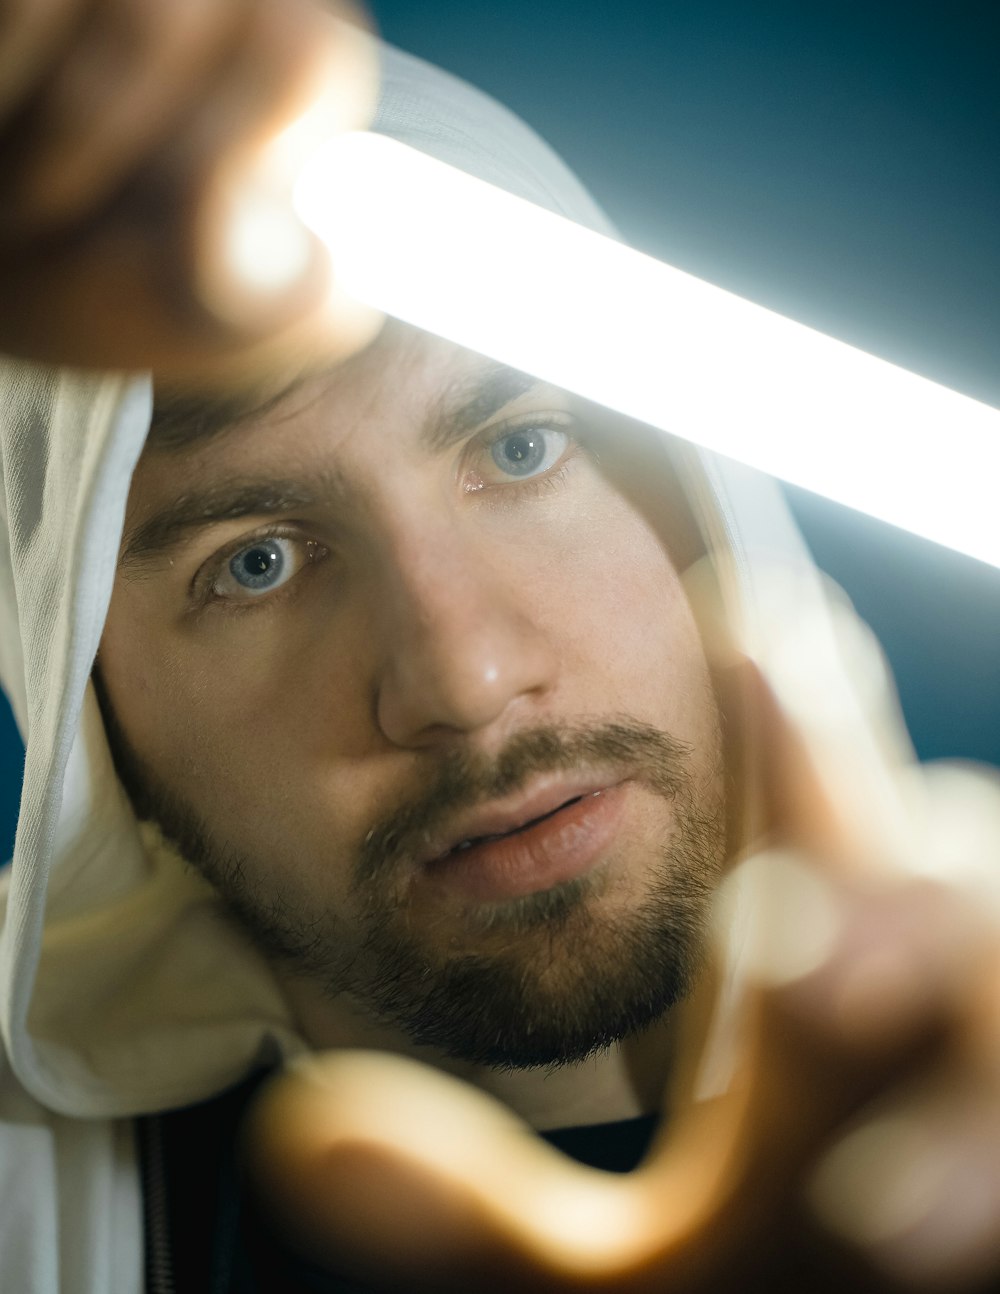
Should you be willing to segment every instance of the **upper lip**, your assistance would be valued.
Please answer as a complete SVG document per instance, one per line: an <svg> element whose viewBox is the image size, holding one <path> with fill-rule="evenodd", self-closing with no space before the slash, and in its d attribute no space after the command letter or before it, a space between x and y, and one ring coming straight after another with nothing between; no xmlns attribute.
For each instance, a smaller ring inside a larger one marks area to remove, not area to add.
<svg viewBox="0 0 1000 1294"><path fill-rule="evenodd" d="M466 843L486 837L496 837L516 831L556 811L571 801L609 789L622 779L598 773L571 775L548 776L531 784L527 789L460 814L449 826L447 833L432 839L425 862L436 861Z"/></svg>

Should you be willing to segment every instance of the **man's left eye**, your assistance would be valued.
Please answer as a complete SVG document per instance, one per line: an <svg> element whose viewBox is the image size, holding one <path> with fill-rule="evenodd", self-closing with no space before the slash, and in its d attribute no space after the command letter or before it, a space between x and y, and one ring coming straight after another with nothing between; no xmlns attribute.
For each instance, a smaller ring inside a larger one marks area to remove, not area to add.
<svg viewBox="0 0 1000 1294"><path fill-rule="evenodd" d="M490 455L496 467L508 476L520 478L527 478L538 475L554 466L564 454L569 442L569 434L556 428L541 426L528 426L510 432L494 441L490 446Z"/></svg>

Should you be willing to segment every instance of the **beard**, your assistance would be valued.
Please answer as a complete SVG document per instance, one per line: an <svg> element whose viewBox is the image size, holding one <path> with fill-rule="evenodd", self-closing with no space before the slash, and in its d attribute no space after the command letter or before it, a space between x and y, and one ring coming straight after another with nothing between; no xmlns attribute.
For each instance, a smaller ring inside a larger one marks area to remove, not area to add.
<svg viewBox="0 0 1000 1294"><path fill-rule="evenodd" d="M551 1068L583 1060L649 1028L691 990L703 963L708 911L724 864L726 829L719 748L709 778L695 779L691 750L665 733L631 719L585 726L536 728L515 735L496 759L453 749L437 759L429 786L373 823L356 848L351 873L349 920L295 886L296 858L259 860L218 839L188 803L159 783L133 751L103 695L102 706L116 767L140 818L153 821L167 840L211 883L223 904L265 956L318 985L331 999L347 993L355 1010L452 1059L497 1069ZM608 912L600 901L608 883L604 867L540 893L479 905L464 917L463 937L444 948L412 920L407 883L455 813L515 792L537 774L598 766L638 782L670 805L671 826L663 845L645 862L645 892L623 912Z"/></svg>

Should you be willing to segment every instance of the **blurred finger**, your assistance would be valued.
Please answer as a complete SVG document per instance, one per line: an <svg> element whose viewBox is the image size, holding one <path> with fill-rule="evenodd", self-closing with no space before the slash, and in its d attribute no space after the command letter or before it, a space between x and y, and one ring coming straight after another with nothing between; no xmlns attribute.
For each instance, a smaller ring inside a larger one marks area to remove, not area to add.
<svg viewBox="0 0 1000 1294"><path fill-rule="evenodd" d="M0 14L0 124L4 121L13 108L24 100L50 67L53 56L66 46L74 30L89 7L87 0L7 0Z"/></svg>
<svg viewBox="0 0 1000 1294"><path fill-rule="evenodd" d="M748 773L754 798L744 845L748 853L763 842L799 849L850 875L877 878L908 873L914 838L899 778L914 759L881 648L838 588L811 569L778 567L756 574L753 605L737 623L732 612L733 594L723 595L739 581L728 560L704 560L684 580L708 652L725 690L726 710L737 724L741 770Z"/></svg>
<svg viewBox="0 0 1000 1294"><path fill-rule="evenodd" d="M985 1080L950 1074L904 1099L883 1104L836 1143L821 1162L811 1184L811 1199L820 1218L834 1232L897 1282L913 1289L958 1291L978 1287L1000 1267L1000 1108L997 1101L997 1074Z"/></svg>
<svg viewBox="0 0 1000 1294"><path fill-rule="evenodd" d="M0 349L53 363L121 369L152 369L161 380L195 388L265 383L351 354L371 341L381 323L378 316L331 290L317 298L317 284L304 283L300 296L290 289L239 327L186 307L179 284L163 284L170 262L145 223L136 227L123 222L106 228L83 247L72 243L34 259L25 257L5 268L3 308L0 312Z"/></svg>
<svg viewBox="0 0 1000 1294"><path fill-rule="evenodd" d="M786 1158L790 1199L797 1194L793 1178L820 1152L827 1136L873 1097L933 1065L949 1064L960 1074L970 1030L966 1020L984 985L996 982L987 969L996 938L995 901L985 913L970 901L970 862L982 895L984 859L996 893L996 860L1000 853L1000 815L996 789L958 769L929 780L906 763L907 745L880 652L848 608L816 601L815 589L781 581L771 589L765 627L752 636L755 660L744 655L746 642L720 621L717 589L696 590L695 603L725 687L738 696L745 765L754 778L752 825L744 839L750 860L734 871L721 905L731 1000L709 1031L712 1074L699 1080L703 1090L731 1093L746 1083L747 1099L731 1131L734 1149L765 1183ZM749 1184L734 1192L737 1210L752 1217L755 1202ZM826 1196L849 1190L841 1176ZM995 993L990 1011L979 1016L997 1019ZM995 1024L977 1032L995 1040Z"/></svg>
<svg viewBox="0 0 1000 1294"><path fill-rule="evenodd" d="M554 1151L494 1100L456 1080L402 1058L363 1053L320 1056L298 1064L265 1091L246 1129L247 1158L258 1190L285 1230L307 1252L382 1288L495 1290L557 1288L602 1289L652 1227L640 1193L630 1180L584 1170Z"/></svg>
<svg viewBox="0 0 1000 1294"><path fill-rule="evenodd" d="M168 6L160 0L106 0L92 7L67 56L46 83L44 93L22 127L20 174L16 174L17 205L4 214L8 233L20 227L36 234L78 222L107 204L138 165L149 158L221 80L248 21L247 6L237 0L176 0Z"/></svg>
<svg viewBox="0 0 1000 1294"><path fill-rule="evenodd" d="M371 110L377 88L373 47L365 34L303 0L254 0L255 22L243 25L240 53L226 83L199 108L178 142L118 198L99 220L10 253L4 266L4 307L0 315L0 347L50 362L121 368L151 368L165 380L237 386L287 368L297 371L350 354L370 341L380 324L379 316L346 297L330 274L327 254L297 220L287 197L301 148L364 119ZM251 212L249 247L245 214Z"/></svg>
<svg viewBox="0 0 1000 1294"><path fill-rule="evenodd" d="M174 166L197 173L199 158L224 158L211 172L198 198L189 251L198 301L220 321L243 327L277 304L285 290L299 291L304 280L313 282L313 299L336 301L336 272L329 272L327 251L293 213L292 190L302 164L315 148L337 134L366 125L374 109L377 84L375 45L361 28L306 5L307 21L289 25L286 5L262 4L253 40L245 50L241 74L232 74L226 99L185 136L184 155L175 157ZM265 51L271 84L263 86L259 70ZM271 103L266 114L261 109L262 100Z"/></svg>
<svg viewBox="0 0 1000 1294"><path fill-rule="evenodd" d="M961 918L954 935L961 942L943 967L939 949L929 947L932 933L942 934L941 907L923 927L921 954L909 971L925 1000L931 992L949 992L946 1044L897 1092L874 1103L822 1158L811 1187L812 1204L826 1224L900 1284L919 1289L960 1290L977 1287L1000 1268L1000 973L1000 946L997 939L997 862L1000 857L1000 786L986 771L944 765L925 774L918 806L926 872L948 880L952 912ZM871 986L861 998L859 981L851 995L857 1005L871 1014ZM882 1010L882 1028L889 1027L890 1012Z"/></svg>

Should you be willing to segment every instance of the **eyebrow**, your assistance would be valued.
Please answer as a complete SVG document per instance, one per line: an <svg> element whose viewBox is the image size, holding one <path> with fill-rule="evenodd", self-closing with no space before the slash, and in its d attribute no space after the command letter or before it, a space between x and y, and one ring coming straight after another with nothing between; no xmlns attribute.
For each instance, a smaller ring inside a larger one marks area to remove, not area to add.
<svg viewBox="0 0 1000 1294"><path fill-rule="evenodd" d="M311 487L295 479L231 479L186 492L145 521L125 532L118 566L125 574L162 558L194 532L209 526L248 517L277 515L345 500L350 493L339 473L328 468L315 473ZM433 404L420 434L420 444L428 453L439 453L466 437L517 398L540 385L538 379L494 361L486 360L450 383ZM217 424L208 433L209 437L220 429Z"/></svg>
<svg viewBox="0 0 1000 1294"><path fill-rule="evenodd" d="M521 371L493 361L485 360L473 370L454 380L436 400L421 436L421 443L429 452L441 452L477 429L505 407L532 389L543 385L538 379Z"/></svg>
<svg viewBox="0 0 1000 1294"><path fill-rule="evenodd" d="M271 413L311 380L324 375L321 371L297 376L280 389L264 395L252 392L217 395L201 393L193 394L166 389L155 394L152 424L147 439L147 448L170 453L206 443L246 423ZM425 442L432 450L444 449L463 435L479 426L503 407L539 383L537 379L493 360L481 358L477 365L450 384L439 398L432 413ZM329 377L336 377L336 366L325 373Z"/></svg>
<svg viewBox="0 0 1000 1294"><path fill-rule="evenodd" d="M326 472L317 476L316 484L311 488L296 480L233 480L184 493L146 521L125 532L118 566L123 572L150 563L176 547L190 534L208 526L251 516L268 516L311 507L344 493L342 481Z"/></svg>

